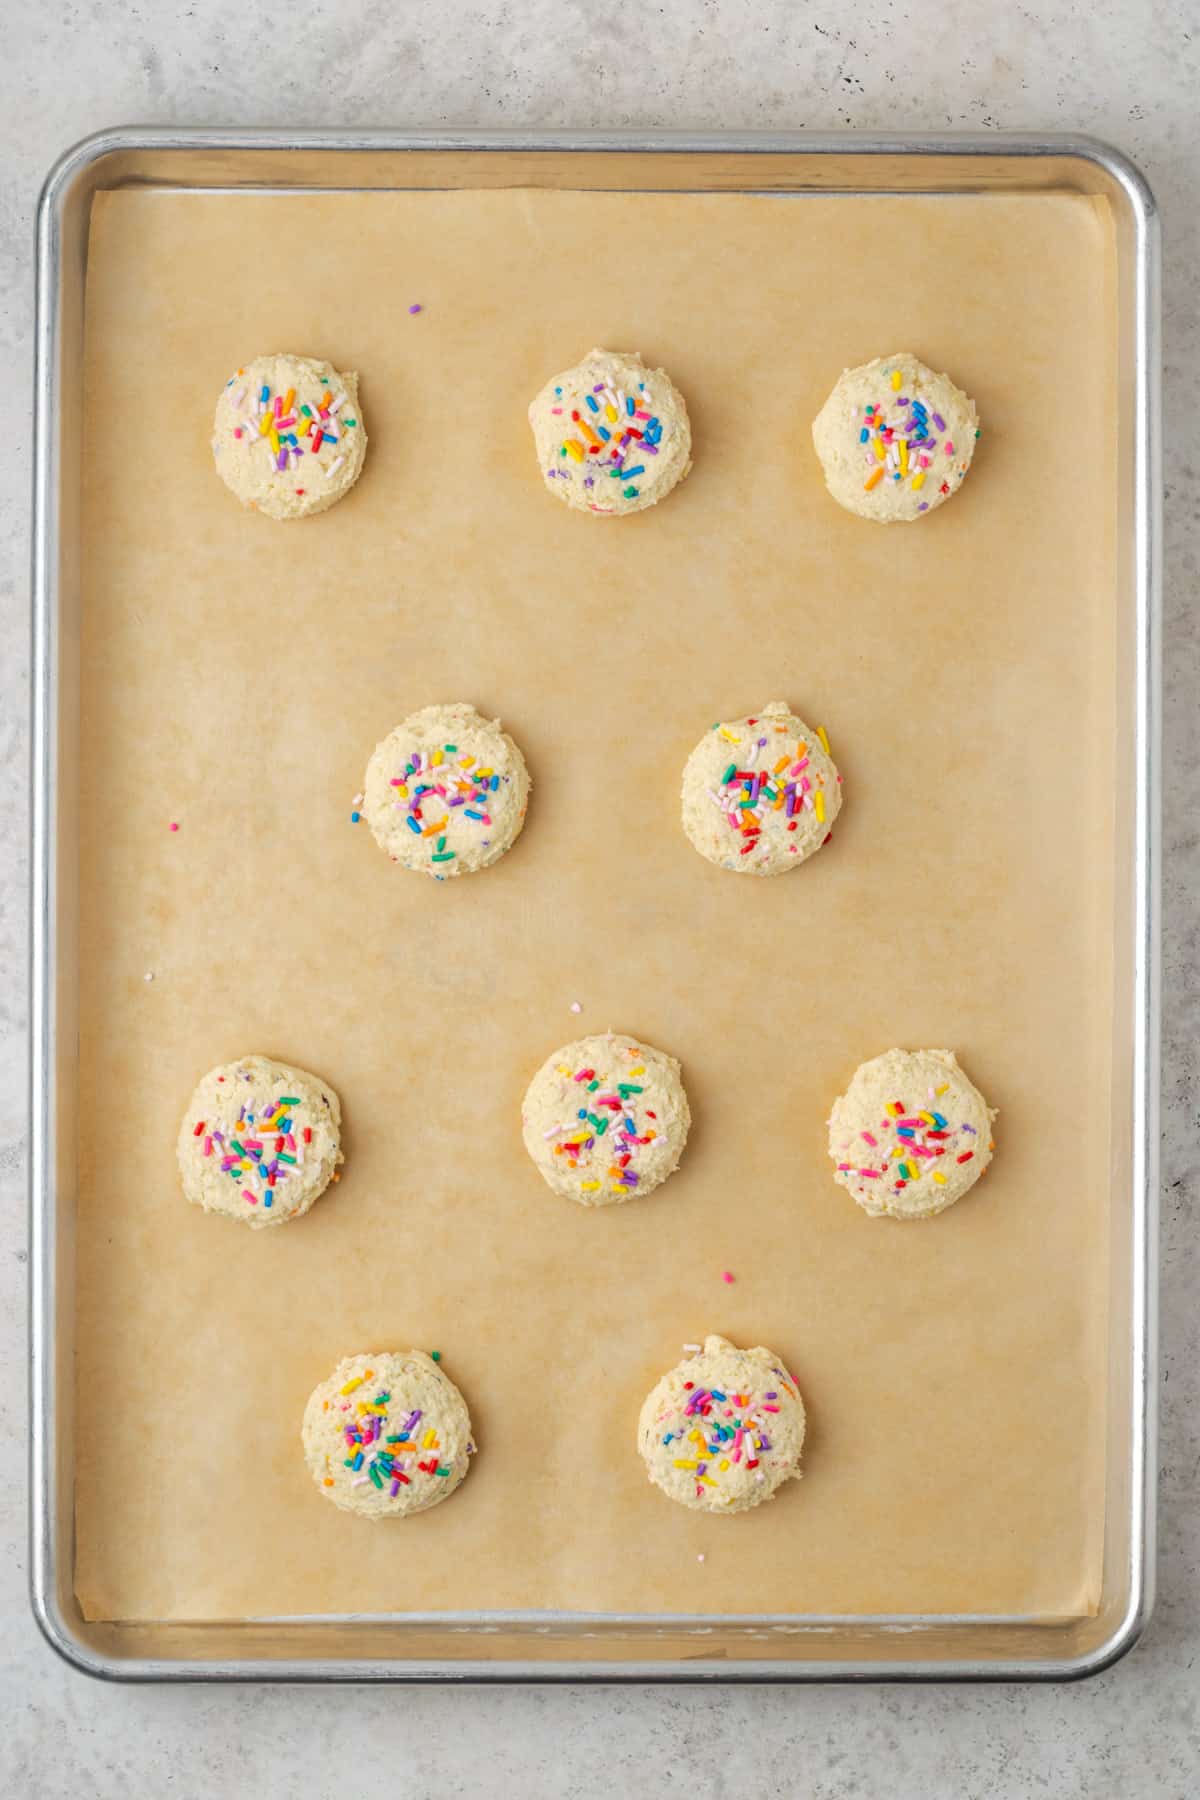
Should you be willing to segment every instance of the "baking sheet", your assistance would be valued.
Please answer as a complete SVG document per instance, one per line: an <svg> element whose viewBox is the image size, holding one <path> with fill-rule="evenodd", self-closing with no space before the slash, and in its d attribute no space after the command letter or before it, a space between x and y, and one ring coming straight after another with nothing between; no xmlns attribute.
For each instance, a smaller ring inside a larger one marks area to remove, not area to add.
<svg viewBox="0 0 1200 1800"><path fill-rule="evenodd" d="M522 193L299 196L108 194L97 201L89 262L84 567L77 1591L88 1618L131 1619L542 1607L619 1612L1079 1614L1095 1608L1100 1582L1114 814L1113 293L1108 214L1082 197L830 198ZM692 1517L645 1484L632 1441L639 1400L682 1345L710 1330L777 1348L797 1374L812 1418L804 1481L737 1521ZM468 1397L482 1453L453 1502L395 1528L349 1519L323 1504L299 1458L298 1421L308 1390L350 1349L436 1347ZM415 706L460 697L504 717L535 777L529 824L514 853L480 879L436 886L392 868L348 813L373 743ZM523 1156L518 1105L529 1073L556 1043L611 1024L680 1055L697 1124L681 1172L647 1201L589 1214L554 1199ZM348 1160L343 1181L294 1229L250 1235L184 1204L172 1157L179 1112L203 1068L252 1048L320 1070L343 1096ZM822 1121L858 1060L896 1042L952 1045L1000 1113L996 1164L970 1200L922 1229L866 1220L829 1180ZM977 399L986 431L967 491L914 531L880 531L844 515L824 494L808 424L841 366L904 347L950 369ZM681 763L707 723L782 697L828 729L848 790L833 845L779 882L737 882L696 857L677 826ZM696 470L667 506L616 524L571 516L541 491L524 414L531 393L594 342L639 349L684 389L696 429ZM289 529L238 511L212 473L207 431L216 390L239 360L285 346L359 369L370 450L360 486L332 513Z"/></svg>

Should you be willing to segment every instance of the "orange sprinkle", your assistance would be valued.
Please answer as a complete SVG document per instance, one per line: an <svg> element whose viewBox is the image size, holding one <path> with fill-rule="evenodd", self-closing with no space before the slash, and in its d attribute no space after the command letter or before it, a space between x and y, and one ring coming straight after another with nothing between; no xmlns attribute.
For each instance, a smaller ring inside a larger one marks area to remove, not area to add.
<svg viewBox="0 0 1200 1800"><path fill-rule="evenodd" d="M883 478L883 468L879 467L872 472L864 483L864 489L868 491L872 490Z"/></svg>

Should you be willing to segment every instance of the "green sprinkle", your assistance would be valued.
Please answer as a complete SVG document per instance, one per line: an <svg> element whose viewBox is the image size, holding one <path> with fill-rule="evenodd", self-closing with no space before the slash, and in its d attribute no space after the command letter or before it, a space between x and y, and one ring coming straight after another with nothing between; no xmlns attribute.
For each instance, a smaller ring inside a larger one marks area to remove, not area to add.
<svg viewBox="0 0 1200 1800"><path fill-rule="evenodd" d="M394 1444L404 1441L399 1433L398 1434L390 1435L385 1439L385 1443Z"/></svg>
<svg viewBox="0 0 1200 1800"><path fill-rule="evenodd" d="M390 1391L385 1391L377 1394L374 1399L374 1404L384 1404L390 1401L391 1397Z"/></svg>
<svg viewBox="0 0 1200 1800"><path fill-rule="evenodd" d="M369 1465L368 1470L371 1480L378 1490L383 1484L383 1477L374 1459Z"/></svg>
<svg viewBox="0 0 1200 1800"><path fill-rule="evenodd" d="M439 1362L441 1359L441 1351L435 1350L430 1353L432 1361Z"/></svg>
<svg viewBox="0 0 1200 1800"><path fill-rule="evenodd" d="M448 1477L451 1472L449 1468L443 1467L438 1467L435 1473L440 1477Z"/></svg>
<svg viewBox="0 0 1200 1800"><path fill-rule="evenodd" d="M623 490L623 497L630 499L638 497L639 491L634 486L629 486Z"/></svg>
<svg viewBox="0 0 1200 1800"><path fill-rule="evenodd" d="M354 428L357 424L357 420L352 418L343 420L343 424L349 428Z"/></svg>
<svg viewBox="0 0 1200 1800"><path fill-rule="evenodd" d="M440 862L455 859L456 853L450 852L434 853L431 859L434 862Z"/></svg>
<svg viewBox="0 0 1200 1800"><path fill-rule="evenodd" d="M237 1140L232 1140L232 1148L238 1152L242 1157L248 1159L248 1153L242 1144Z"/></svg>
<svg viewBox="0 0 1200 1800"><path fill-rule="evenodd" d="M620 1083L618 1086L618 1092L621 1098L625 1099L632 1094L642 1093L644 1090L644 1086L630 1083Z"/></svg>
<svg viewBox="0 0 1200 1800"><path fill-rule="evenodd" d="M453 744L446 744L444 747L445 752L449 754L457 754L458 746Z"/></svg>
<svg viewBox="0 0 1200 1800"><path fill-rule="evenodd" d="M300 406L300 411L302 415L310 418L313 416L310 408L306 404Z"/></svg>
<svg viewBox="0 0 1200 1800"><path fill-rule="evenodd" d="M588 1121L596 1131L598 1135L603 1135L607 1128L608 1121L602 1120L593 1114L588 1113L587 1116Z"/></svg>
<svg viewBox="0 0 1200 1800"><path fill-rule="evenodd" d="M438 837L436 847L438 851L444 851L446 843L446 837L443 835Z"/></svg>
<svg viewBox="0 0 1200 1800"><path fill-rule="evenodd" d="M732 779L736 773L736 763L731 762L723 775L721 783L722 786L727 785Z"/></svg>
<svg viewBox="0 0 1200 1800"><path fill-rule="evenodd" d="M289 1154L282 1152L277 1152L277 1160L284 1163L295 1166L297 1161L295 1157Z"/></svg>
<svg viewBox="0 0 1200 1800"><path fill-rule="evenodd" d="M292 1096L282 1096L278 1102L278 1106L296 1106L300 1104L299 1098Z"/></svg>
<svg viewBox="0 0 1200 1800"><path fill-rule="evenodd" d="M588 1082L586 1091L593 1092L597 1090L600 1084L598 1078Z"/></svg>

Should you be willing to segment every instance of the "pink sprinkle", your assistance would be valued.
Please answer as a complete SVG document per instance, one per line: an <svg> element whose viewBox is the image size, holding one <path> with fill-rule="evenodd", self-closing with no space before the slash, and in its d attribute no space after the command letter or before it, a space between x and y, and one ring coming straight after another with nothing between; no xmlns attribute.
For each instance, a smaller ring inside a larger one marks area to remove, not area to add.
<svg viewBox="0 0 1200 1800"><path fill-rule="evenodd" d="M414 303L409 306L408 310L411 315L419 314L423 309L421 303Z"/></svg>
<svg viewBox="0 0 1200 1800"><path fill-rule="evenodd" d="M241 439L243 435L243 431L241 427L236 427L234 431L235 439Z"/></svg>
<svg viewBox="0 0 1200 1800"><path fill-rule="evenodd" d="M880 1171L869 1169L861 1168L857 1171L860 1177L873 1178L880 1178Z"/></svg>
<svg viewBox="0 0 1200 1800"><path fill-rule="evenodd" d="M179 823L172 821L169 826L170 832L177 832L179 829Z"/></svg>
<svg viewBox="0 0 1200 1800"><path fill-rule="evenodd" d="M954 444L947 440L944 447L946 454L952 456L954 453Z"/></svg>
<svg viewBox="0 0 1200 1800"><path fill-rule="evenodd" d="M213 1142L211 1134L205 1136L204 1140L203 1153L205 1157L211 1157L213 1153Z"/></svg>
<svg viewBox="0 0 1200 1800"><path fill-rule="evenodd" d="M704 1563L705 1559L705 1553L698 1553L697 1558L698 1563Z"/></svg>
<svg viewBox="0 0 1200 1800"><path fill-rule="evenodd" d="M722 1278L727 1284L731 1284L734 1282L735 1278L732 1272L727 1270L723 1271Z"/></svg>
<svg viewBox="0 0 1200 1800"><path fill-rule="evenodd" d="M862 1131L861 1136L870 1146L877 1147L878 1140L870 1133L866 1131Z"/></svg>
<svg viewBox="0 0 1200 1800"><path fill-rule="evenodd" d="M257 1196L249 1190L242 1190L242 1197L252 1204L258 1204Z"/></svg>
<svg viewBox="0 0 1200 1800"><path fill-rule="evenodd" d="M551 409L552 415L555 416L561 416L563 411L562 407L556 407Z"/></svg>

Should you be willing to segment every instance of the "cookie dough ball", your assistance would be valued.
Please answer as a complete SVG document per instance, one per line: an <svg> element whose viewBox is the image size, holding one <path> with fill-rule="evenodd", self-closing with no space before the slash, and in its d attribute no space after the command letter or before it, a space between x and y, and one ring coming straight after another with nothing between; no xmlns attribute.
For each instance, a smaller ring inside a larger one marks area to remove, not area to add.
<svg viewBox="0 0 1200 1800"><path fill-rule="evenodd" d="M465 1478L475 1447L466 1405L460 1391L428 1354L416 1350L349 1356L312 1392L305 1409L301 1437L307 1465L321 1493L338 1507L373 1519L402 1516L428 1509L448 1497Z"/></svg>
<svg viewBox="0 0 1200 1800"><path fill-rule="evenodd" d="M944 374L936 374L910 353L898 353L843 372L813 425L813 440L831 493L847 510L881 522L911 521L937 508L957 490L970 467L980 429L974 403Z"/></svg>
<svg viewBox="0 0 1200 1800"><path fill-rule="evenodd" d="M543 1178L555 1192L587 1206L605 1206L652 1192L678 1167L692 1120L677 1060L620 1033L589 1036L563 1047L548 1058L531 1081L521 1106L524 1144Z"/></svg>
<svg viewBox="0 0 1200 1800"><path fill-rule="evenodd" d="M823 728L811 729L782 702L770 702L759 715L714 724L690 755L683 773L682 827L695 848L709 861L738 873L773 876L797 867L826 843L841 806L841 784Z"/></svg>
<svg viewBox="0 0 1200 1800"><path fill-rule="evenodd" d="M226 385L217 402L212 446L218 473L243 505L283 521L328 510L353 486L362 470L367 440L357 399L357 374L340 374L328 362L281 353L260 357L238 370Z"/></svg>
<svg viewBox="0 0 1200 1800"><path fill-rule="evenodd" d="M552 494L573 508L603 515L617 515L643 511L663 498L684 479L691 467L691 432L685 402L663 369L648 370L638 354L592 350L579 365L550 379L528 411L543 477Z"/></svg>
<svg viewBox="0 0 1200 1800"><path fill-rule="evenodd" d="M994 1150L990 1126L995 1115L948 1050L891 1050L859 1066L846 1093L835 1101L829 1121L829 1148L837 1179L868 1214L908 1219L933 1217L963 1197L987 1169Z"/></svg>
<svg viewBox="0 0 1200 1800"><path fill-rule="evenodd" d="M747 1510L772 1497L784 1480L799 1476L806 1421L804 1406L795 1383L777 1354L763 1347L741 1350L722 1337L711 1334L700 1348L661 1378L642 1406L638 1427L638 1448L646 1463L649 1479L672 1499L695 1510L725 1514Z"/></svg>
<svg viewBox="0 0 1200 1800"><path fill-rule="evenodd" d="M185 1197L208 1211L224 1213L256 1228L282 1224L307 1212L330 1183L344 1159L340 1146L340 1102L334 1090L317 1076L256 1054L211 1070L198 1084L184 1116L176 1149Z"/></svg>
<svg viewBox="0 0 1200 1800"><path fill-rule="evenodd" d="M410 716L375 748L366 771L363 805L365 817L378 844L396 863L439 879L472 873L496 863L514 843L523 827L531 782L522 752L496 721L487 721L470 704L432 705Z"/></svg>

